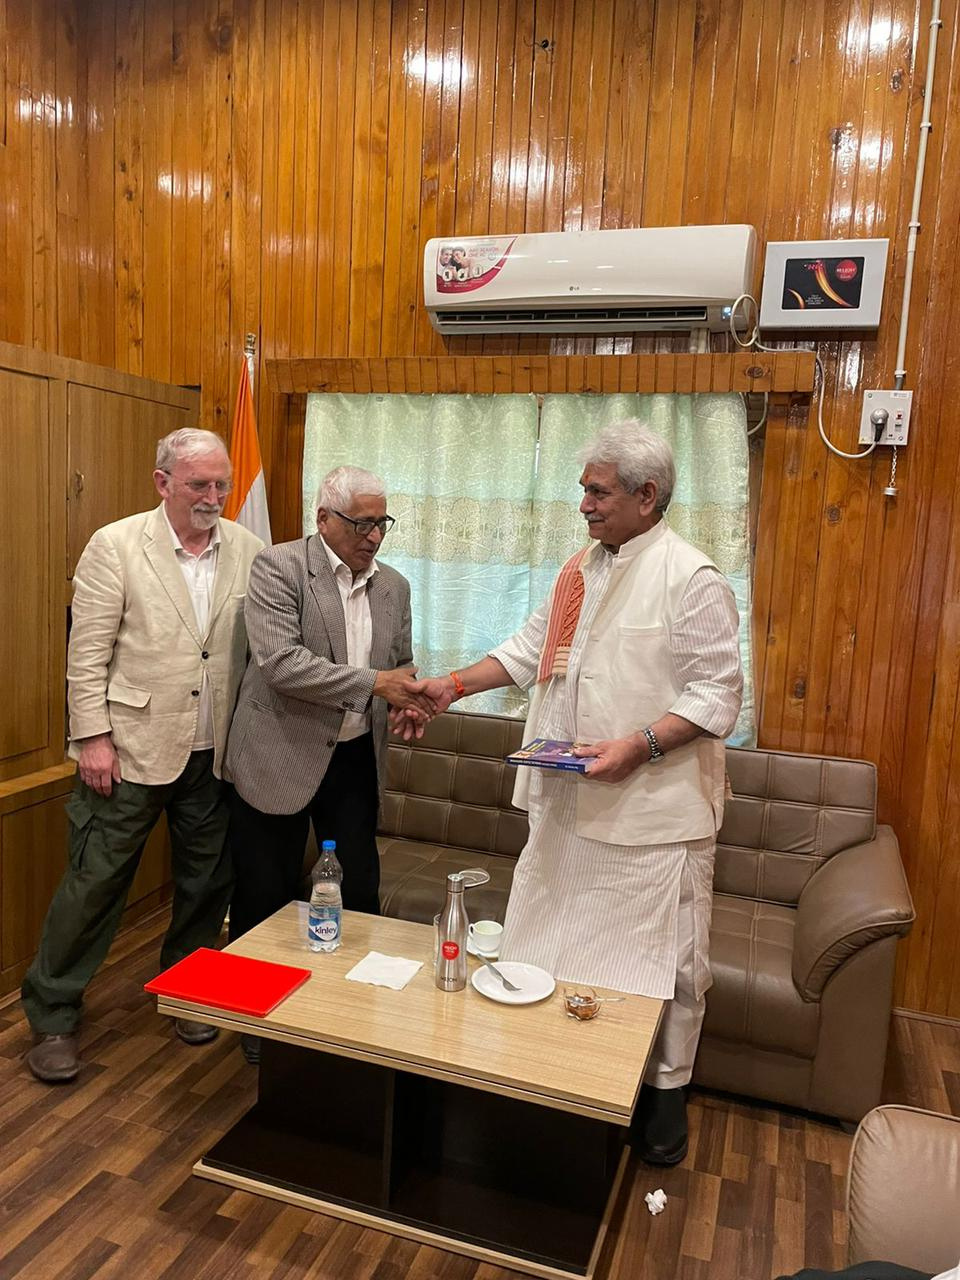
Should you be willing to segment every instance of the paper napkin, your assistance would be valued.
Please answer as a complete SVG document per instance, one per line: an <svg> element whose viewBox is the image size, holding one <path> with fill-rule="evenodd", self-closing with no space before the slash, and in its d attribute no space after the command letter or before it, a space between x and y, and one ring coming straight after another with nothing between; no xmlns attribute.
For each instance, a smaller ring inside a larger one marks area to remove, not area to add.
<svg viewBox="0 0 960 1280"><path fill-rule="evenodd" d="M349 980L388 987L398 991L404 988L422 966L422 962L371 951L344 976Z"/></svg>

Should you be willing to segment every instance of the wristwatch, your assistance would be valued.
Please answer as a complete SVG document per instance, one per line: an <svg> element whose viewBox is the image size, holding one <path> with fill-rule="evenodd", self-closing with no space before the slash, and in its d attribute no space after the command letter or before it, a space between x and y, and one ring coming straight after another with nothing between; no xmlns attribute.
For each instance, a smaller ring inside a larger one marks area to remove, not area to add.
<svg viewBox="0 0 960 1280"><path fill-rule="evenodd" d="M641 730L647 741L650 749L650 754L648 763L656 763L665 759L665 754L661 748L657 738L651 727L647 726Z"/></svg>

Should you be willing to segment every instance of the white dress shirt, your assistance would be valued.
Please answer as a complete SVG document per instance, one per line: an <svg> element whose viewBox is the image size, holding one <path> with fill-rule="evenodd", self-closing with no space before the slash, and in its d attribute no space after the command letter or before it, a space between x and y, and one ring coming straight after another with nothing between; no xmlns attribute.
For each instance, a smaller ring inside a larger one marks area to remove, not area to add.
<svg viewBox="0 0 960 1280"><path fill-rule="evenodd" d="M206 636L213 597L215 577L220 543L219 520L211 531L207 547L197 555L184 548L170 521L164 507L163 514L172 539L176 557L191 599L201 640ZM214 749L212 693L205 669L201 682L196 733L192 751Z"/></svg>
<svg viewBox="0 0 960 1280"><path fill-rule="evenodd" d="M366 586L379 569L375 559L369 567L355 578L351 569L341 560L320 535L318 535L326 553L337 584L343 606L347 644L347 664L352 667L369 668L372 643L372 624ZM361 713L346 712L338 735L338 741L343 742L357 738L371 729L370 712Z"/></svg>

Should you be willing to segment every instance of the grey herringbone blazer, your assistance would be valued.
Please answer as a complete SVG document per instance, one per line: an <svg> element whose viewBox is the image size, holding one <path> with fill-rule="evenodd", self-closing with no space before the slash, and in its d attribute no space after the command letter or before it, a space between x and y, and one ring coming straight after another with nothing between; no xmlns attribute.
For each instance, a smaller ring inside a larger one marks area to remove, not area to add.
<svg viewBox="0 0 960 1280"><path fill-rule="evenodd" d="M373 738L382 786L387 734L387 705L382 698L371 699L376 672L412 664L410 590L406 578L382 563L367 587L372 626L371 668L348 667L345 621L340 593L318 534L265 549L252 562L244 616L251 652L229 734L224 777L233 782L243 799L265 814L291 814L308 805L326 773L345 711L371 711Z"/></svg>

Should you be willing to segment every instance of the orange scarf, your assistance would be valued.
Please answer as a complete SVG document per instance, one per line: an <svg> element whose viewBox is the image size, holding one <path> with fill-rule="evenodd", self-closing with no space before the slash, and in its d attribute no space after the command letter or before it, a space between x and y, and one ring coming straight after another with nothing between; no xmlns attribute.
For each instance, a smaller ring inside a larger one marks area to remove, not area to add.
<svg viewBox="0 0 960 1280"><path fill-rule="evenodd" d="M571 647L583 603L585 588L583 576L580 566L593 546L589 546L571 556L561 569L554 588L548 619L547 631L539 665L536 683L540 683L555 675L566 675Z"/></svg>

